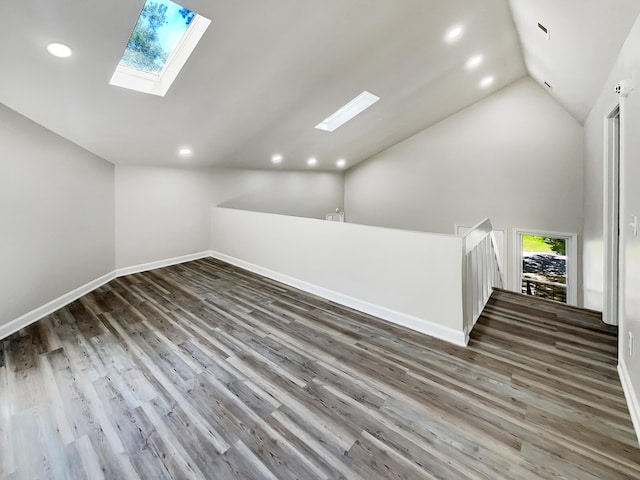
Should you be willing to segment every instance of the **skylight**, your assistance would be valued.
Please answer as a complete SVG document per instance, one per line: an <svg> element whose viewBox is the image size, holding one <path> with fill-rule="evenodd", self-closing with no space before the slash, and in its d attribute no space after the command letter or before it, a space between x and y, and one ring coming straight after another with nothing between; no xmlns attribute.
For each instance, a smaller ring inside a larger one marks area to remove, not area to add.
<svg viewBox="0 0 640 480"><path fill-rule="evenodd" d="M368 108L380 99L378 97L370 93L371 92L364 91L345 105L328 117L314 128L331 132L332 132Z"/></svg>
<svg viewBox="0 0 640 480"><path fill-rule="evenodd" d="M140 16L120 61L120 65L126 65L150 73L160 73L163 69L169 56L175 48L178 42L187 30L195 15L193 12L170 1L164 0L154 1L148 0L145 4Z"/></svg>
<svg viewBox="0 0 640 480"><path fill-rule="evenodd" d="M166 93L211 22L207 19L169 0L147 0L144 6L110 83L114 85L143 92L162 96Z"/></svg>

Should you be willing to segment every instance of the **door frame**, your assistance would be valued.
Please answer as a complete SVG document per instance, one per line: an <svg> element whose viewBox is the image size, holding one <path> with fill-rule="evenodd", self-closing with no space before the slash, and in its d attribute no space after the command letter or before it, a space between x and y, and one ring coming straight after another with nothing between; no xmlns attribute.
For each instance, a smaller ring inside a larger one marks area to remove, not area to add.
<svg viewBox="0 0 640 480"><path fill-rule="evenodd" d="M603 322L612 325L618 325L619 321L620 258L620 202L621 130L621 111L619 103L613 109L604 119L604 206L603 210L604 270L605 277L603 305Z"/></svg>
<svg viewBox="0 0 640 480"><path fill-rule="evenodd" d="M512 287L513 291L521 293L522 271L522 235L540 236L565 239L566 241L566 249L567 265L566 269L567 277L567 305L572 305L577 306L578 298L578 240L578 235L574 233L546 231L533 229L513 228L513 258L514 256Z"/></svg>

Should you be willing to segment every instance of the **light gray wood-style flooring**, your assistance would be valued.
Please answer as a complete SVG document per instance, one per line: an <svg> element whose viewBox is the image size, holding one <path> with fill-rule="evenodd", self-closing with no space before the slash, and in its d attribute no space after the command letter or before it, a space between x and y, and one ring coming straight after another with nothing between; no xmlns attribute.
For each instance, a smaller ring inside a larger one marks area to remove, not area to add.
<svg viewBox="0 0 640 480"><path fill-rule="evenodd" d="M496 292L473 332L469 348L461 348L405 330L209 258L118 279L0 342L0 479L163 479L433 479L640 479L640 454L616 371L616 330L599 322L598 316L504 292Z"/></svg>

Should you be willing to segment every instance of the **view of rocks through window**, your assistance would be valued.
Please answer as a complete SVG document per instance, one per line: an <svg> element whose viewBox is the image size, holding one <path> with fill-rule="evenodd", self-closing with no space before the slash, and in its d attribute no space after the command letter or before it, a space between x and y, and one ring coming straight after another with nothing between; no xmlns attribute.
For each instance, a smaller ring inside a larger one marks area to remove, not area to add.
<svg viewBox="0 0 640 480"><path fill-rule="evenodd" d="M566 239L538 236L522 235L522 244L523 271L522 280L522 293L565 303L567 299L567 274Z"/></svg>

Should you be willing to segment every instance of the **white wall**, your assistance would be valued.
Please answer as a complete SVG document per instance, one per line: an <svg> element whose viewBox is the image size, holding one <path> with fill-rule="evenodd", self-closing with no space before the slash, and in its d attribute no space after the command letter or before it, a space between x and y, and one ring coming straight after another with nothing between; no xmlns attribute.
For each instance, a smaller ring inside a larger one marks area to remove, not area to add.
<svg viewBox="0 0 640 480"><path fill-rule="evenodd" d="M114 270L114 166L0 104L0 266L0 327L60 296Z"/></svg>
<svg viewBox="0 0 640 480"><path fill-rule="evenodd" d="M334 212L336 208L344 209L344 173L276 171L257 171L229 169L209 169L213 185L214 203L224 207L312 218L325 219L326 213Z"/></svg>
<svg viewBox="0 0 640 480"><path fill-rule="evenodd" d="M207 250L209 241L208 210L209 198L209 178L196 170L143 167L127 167L117 165L115 177L116 240L116 268L123 268L199 252Z"/></svg>
<svg viewBox="0 0 640 480"><path fill-rule="evenodd" d="M211 212L212 248L215 256L333 300L428 334L460 344L465 342L462 313L462 239L455 236L406 231L233 209L213 208Z"/></svg>
<svg viewBox="0 0 640 480"><path fill-rule="evenodd" d="M605 165L604 146L605 142L604 127L604 120L621 101L614 91L614 86L621 80L632 77L633 73L637 68L638 58L634 59L629 42L633 41L638 29L638 20L631 31L626 44L622 51L585 123L584 222L584 285L585 307L602 310L604 301L604 240L603 236L604 214L604 175ZM623 122L630 122L636 114L630 102L622 107ZM621 145L622 150L629 150L630 144ZM623 217L621 227L629 220ZM633 140L633 132L627 142ZM626 171L626 177L629 178L630 171Z"/></svg>
<svg viewBox="0 0 640 480"><path fill-rule="evenodd" d="M489 216L495 228L506 228L508 236L509 259L512 258L512 231L514 227L582 234L582 167L583 127L533 81L527 77L442 122L415 135L348 171L345 177L345 212L349 222L452 234L455 224L472 225ZM506 272L512 273L510 261Z"/></svg>
<svg viewBox="0 0 640 480"><path fill-rule="evenodd" d="M617 104L617 96L613 95L608 102L601 97L585 123L584 164L584 192L583 259L583 283L584 307L592 309L602 311L604 307L604 239L603 235L604 213L603 199L604 191L604 116L609 114ZM611 108L606 114L602 113L606 108L607 104L611 104Z"/></svg>
<svg viewBox="0 0 640 480"><path fill-rule="evenodd" d="M258 171L213 168L185 169L146 167L116 166L116 266L122 268L172 258L208 250L210 241L209 214L211 206L220 205L242 209L309 217L324 218L324 214L343 207L343 174L312 172Z"/></svg>
<svg viewBox="0 0 640 480"><path fill-rule="evenodd" d="M630 399L630 409L636 425L636 432L640 435L640 408L637 401L640 396L640 273L640 237L634 237L628 225L631 215L640 216L640 189L635 181L640 181L640 16L636 21L604 86L601 94L590 114L585 126L585 242L585 303L594 308L601 308L604 288L603 261L603 219L604 117L609 114L620 101L621 115L621 194L620 198L621 240L621 284L619 322L619 355L623 384ZM619 99L614 92L614 86L623 79L634 79L634 89L626 99ZM629 353L629 332L634 336L634 356Z"/></svg>

